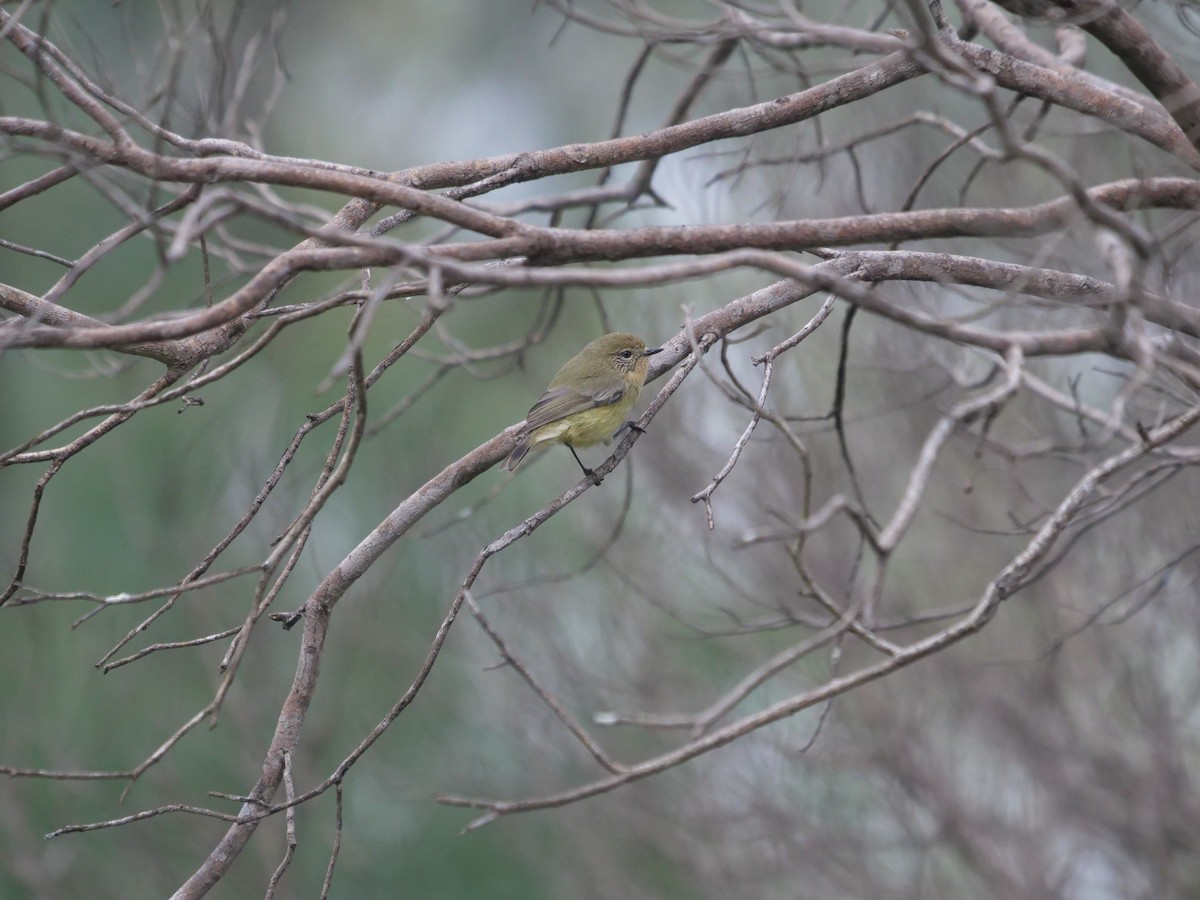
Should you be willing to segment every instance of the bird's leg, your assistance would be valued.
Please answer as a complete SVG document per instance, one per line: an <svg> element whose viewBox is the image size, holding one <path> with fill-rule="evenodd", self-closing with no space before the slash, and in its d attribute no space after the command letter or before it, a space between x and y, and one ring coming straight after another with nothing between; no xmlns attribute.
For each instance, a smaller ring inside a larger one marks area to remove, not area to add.
<svg viewBox="0 0 1200 900"><path fill-rule="evenodd" d="M593 470L584 465L571 445L567 444L568 448L572 453L584 474L590 478L594 486L599 486L602 482L602 478L596 474Z"/></svg>

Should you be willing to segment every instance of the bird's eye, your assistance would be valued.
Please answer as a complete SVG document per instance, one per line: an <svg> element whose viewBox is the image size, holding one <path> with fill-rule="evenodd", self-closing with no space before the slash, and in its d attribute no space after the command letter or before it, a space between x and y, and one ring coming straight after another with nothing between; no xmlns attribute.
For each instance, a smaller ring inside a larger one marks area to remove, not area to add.
<svg viewBox="0 0 1200 900"><path fill-rule="evenodd" d="M633 354L631 349L625 349L620 352L619 356L624 359L631 359Z"/></svg>

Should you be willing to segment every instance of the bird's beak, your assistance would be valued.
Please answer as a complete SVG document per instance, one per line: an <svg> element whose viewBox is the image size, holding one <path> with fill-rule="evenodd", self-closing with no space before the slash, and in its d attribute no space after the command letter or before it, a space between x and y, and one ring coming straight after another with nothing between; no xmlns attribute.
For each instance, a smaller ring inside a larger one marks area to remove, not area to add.
<svg viewBox="0 0 1200 900"><path fill-rule="evenodd" d="M648 356L656 354L661 352L665 347L659 347L655 348L649 348L644 351L644 356Z"/></svg>

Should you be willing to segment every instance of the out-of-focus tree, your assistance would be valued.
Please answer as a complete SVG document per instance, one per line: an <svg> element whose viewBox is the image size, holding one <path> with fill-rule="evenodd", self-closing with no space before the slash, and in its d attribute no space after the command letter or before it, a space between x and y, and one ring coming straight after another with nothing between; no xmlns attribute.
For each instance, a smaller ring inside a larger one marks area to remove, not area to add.
<svg viewBox="0 0 1200 900"><path fill-rule="evenodd" d="M511 11L480 13L564 105L542 120L514 81L476 79L481 105L556 141L492 148L484 121L465 128L484 150L383 172L364 167L351 129L320 159L286 155L286 116L328 118L315 93L297 106L292 84L325 57L289 51L289 4L202 4L193 19L88 11L85 29L54 2L3 3L0 480L6 694L0 753L5 890L50 897L110 884L113 895L380 893L401 879L425 896L1188 897L1199 893L1200 619L1195 615L1200 289L1200 98L1195 7L1085 1L846 4L544 1L514 27ZM565 450L551 450L511 477L491 470L516 444L521 416L557 364L599 332L634 331L656 344L645 411L582 480ZM399 129L462 135L450 88L421 73L422 11L406 10L404 87L432 112L400 120ZM388 117L362 109L363 137ZM441 35L484 34L461 22Z"/></svg>

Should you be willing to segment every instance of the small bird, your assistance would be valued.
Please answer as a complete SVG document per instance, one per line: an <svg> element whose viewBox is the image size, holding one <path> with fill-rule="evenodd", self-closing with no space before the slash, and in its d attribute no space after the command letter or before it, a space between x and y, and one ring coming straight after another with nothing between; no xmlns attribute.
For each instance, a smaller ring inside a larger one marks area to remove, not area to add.
<svg viewBox="0 0 1200 900"><path fill-rule="evenodd" d="M560 368L541 397L528 411L518 443L504 463L504 468L514 470L534 446L550 443L563 443L570 449L583 471L597 486L600 478L579 459L575 448L610 441L625 422L639 395L647 374L650 356L661 351L662 347L649 349L643 340L629 333L609 333L592 341Z"/></svg>

